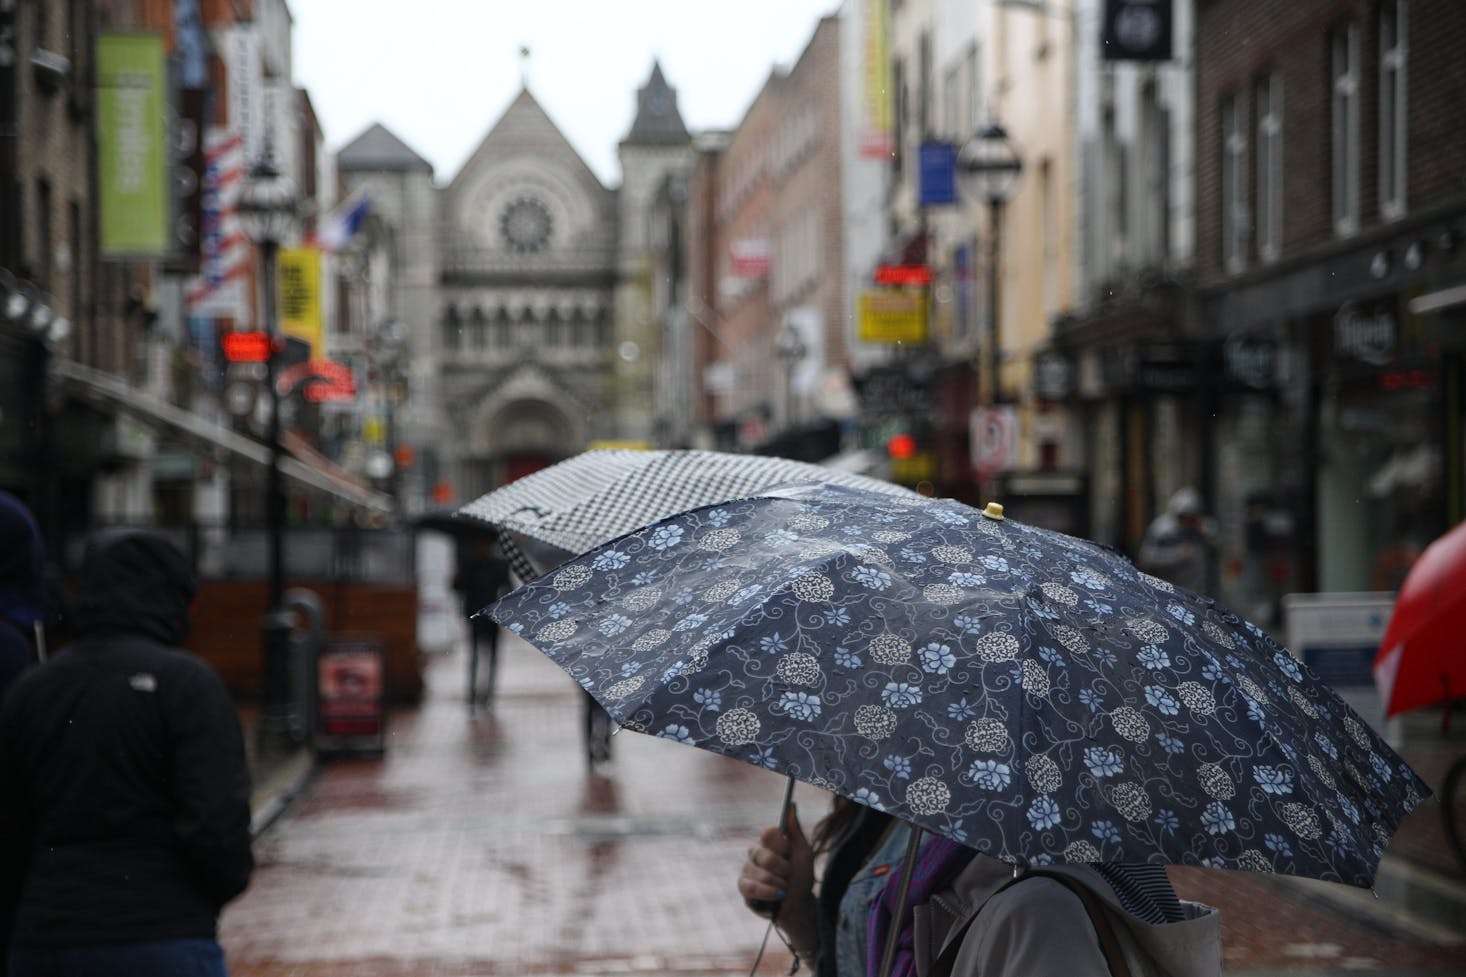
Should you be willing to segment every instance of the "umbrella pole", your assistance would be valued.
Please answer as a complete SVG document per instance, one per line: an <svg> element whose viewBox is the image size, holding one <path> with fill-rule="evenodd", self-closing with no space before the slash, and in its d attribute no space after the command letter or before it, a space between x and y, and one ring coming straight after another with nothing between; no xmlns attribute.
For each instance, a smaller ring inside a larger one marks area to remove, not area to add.
<svg viewBox="0 0 1466 977"><path fill-rule="evenodd" d="M898 890L896 906L886 938L881 967L879 971L880 977L890 977L901 929L903 915L923 833L921 828L915 825L910 825L911 833L904 862L902 879Z"/></svg>
<svg viewBox="0 0 1466 977"><path fill-rule="evenodd" d="M780 809L778 824L779 830L783 833L787 833L789 825L789 817L792 804L792 798L795 782L795 778L791 775L788 779ZM749 906L756 911L769 916L772 922L777 916L783 900L774 900L753 900Z"/></svg>

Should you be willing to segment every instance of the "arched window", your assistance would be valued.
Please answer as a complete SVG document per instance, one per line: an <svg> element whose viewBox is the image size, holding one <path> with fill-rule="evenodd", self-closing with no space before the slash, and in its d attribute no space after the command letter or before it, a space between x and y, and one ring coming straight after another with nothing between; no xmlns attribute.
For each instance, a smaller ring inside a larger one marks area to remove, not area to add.
<svg viewBox="0 0 1466 977"><path fill-rule="evenodd" d="M456 307L449 305L444 313L442 320L442 340L445 350L456 351L460 349L462 334L462 327Z"/></svg>
<svg viewBox="0 0 1466 977"><path fill-rule="evenodd" d="M487 320L482 306L474 306L471 329L471 339L474 350L483 350L487 348L488 340Z"/></svg>
<svg viewBox="0 0 1466 977"><path fill-rule="evenodd" d="M511 344L510 318L507 309L500 304L495 311L493 331L495 348L504 349L508 348Z"/></svg>

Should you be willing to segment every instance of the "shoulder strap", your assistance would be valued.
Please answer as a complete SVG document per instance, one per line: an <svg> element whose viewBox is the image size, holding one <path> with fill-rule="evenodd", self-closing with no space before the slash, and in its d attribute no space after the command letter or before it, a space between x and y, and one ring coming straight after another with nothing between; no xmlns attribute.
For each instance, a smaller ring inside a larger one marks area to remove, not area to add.
<svg viewBox="0 0 1466 977"><path fill-rule="evenodd" d="M1079 881L1064 874L1033 869L1009 881L957 926L956 931L947 937L944 948L933 964L929 977L950 977L966 931L973 925L981 911L992 899L1012 886L1034 877L1044 877L1062 884L1079 898L1089 916L1112 977L1133 977L1111 922L1094 893Z"/></svg>

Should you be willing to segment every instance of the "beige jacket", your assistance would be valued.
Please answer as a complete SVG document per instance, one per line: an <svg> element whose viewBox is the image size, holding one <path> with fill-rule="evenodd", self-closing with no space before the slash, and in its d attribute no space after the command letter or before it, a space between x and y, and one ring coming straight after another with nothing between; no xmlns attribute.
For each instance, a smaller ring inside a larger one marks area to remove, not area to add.
<svg viewBox="0 0 1466 977"><path fill-rule="evenodd" d="M1040 877L1002 889L1014 877L1011 865L980 855L942 892L914 910L914 950L918 977L933 977L933 966L949 943L961 941L950 974L954 977L1109 977L1110 972L1093 925L1080 899L1060 882ZM1189 919L1167 924L1150 924L1125 912L1110 886L1094 869L1079 864L1045 868L1078 880L1097 897L1116 934L1133 977L1218 977L1221 970L1220 911L1197 903L1184 903Z"/></svg>

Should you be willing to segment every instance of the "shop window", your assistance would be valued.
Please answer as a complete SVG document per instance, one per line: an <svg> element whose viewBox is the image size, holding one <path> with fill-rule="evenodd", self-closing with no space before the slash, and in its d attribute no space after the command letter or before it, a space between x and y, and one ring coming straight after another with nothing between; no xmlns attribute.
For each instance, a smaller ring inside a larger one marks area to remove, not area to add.
<svg viewBox="0 0 1466 977"><path fill-rule="evenodd" d="M1359 215L1360 146L1359 53L1359 31L1356 23L1348 22L1334 31L1330 37L1332 76L1331 132L1331 177L1333 217L1336 233L1342 235L1352 234L1357 228Z"/></svg>
<svg viewBox="0 0 1466 977"><path fill-rule="evenodd" d="M1406 3L1401 0L1385 0L1380 9L1379 106L1379 204L1381 216L1394 219L1404 213L1406 205L1406 155L1407 133L1406 68Z"/></svg>
<svg viewBox="0 0 1466 977"><path fill-rule="evenodd" d="M1257 244L1259 257L1265 261L1275 260L1281 249L1283 192L1282 179L1282 94L1279 74L1275 71L1259 77L1255 89L1257 157L1257 185L1256 208Z"/></svg>
<svg viewBox="0 0 1466 977"><path fill-rule="evenodd" d="M1232 95L1224 100L1221 111L1222 131L1222 210L1223 258L1227 270L1233 272L1240 271L1245 264L1248 226L1246 174L1247 143L1242 107L1238 96Z"/></svg>

